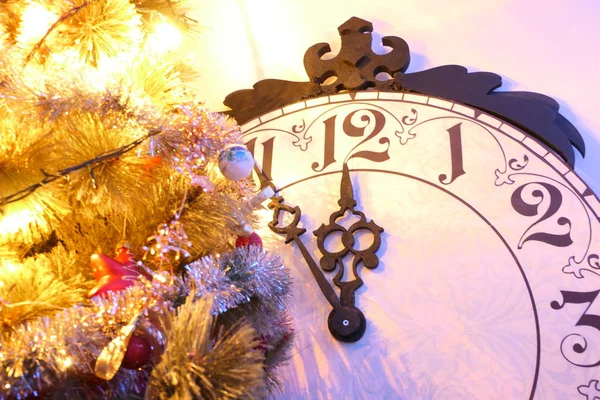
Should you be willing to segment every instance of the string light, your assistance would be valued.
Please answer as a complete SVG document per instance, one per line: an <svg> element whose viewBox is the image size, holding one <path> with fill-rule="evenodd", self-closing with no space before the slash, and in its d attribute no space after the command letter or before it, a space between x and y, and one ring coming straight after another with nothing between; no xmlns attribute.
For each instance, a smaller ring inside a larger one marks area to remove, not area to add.
<svg viewBox="0 0 600 400"><path fill-rule="evenodd" d="M160 53L164 53L176 50L180 47L183 37L180 31L174 26L164 21L155 25L153 34L149 35L148 41L154 50Z"/></svg>
<svg viewBox="0 0 600 400"><path fill-rule="evenodd" d="M1 265L5 270L6 271L10 273L14 273L18 271L19 267L18 265L13 263L9 261L4 261ZM2 286L4 286L4 283L2 283Z"/></svg>
<svg viewBox="0 0 600 400"><path fill-rule="evenodd" d="M29 225L37 220L36 215L34 211L30 209L19 209L6 214L0 219L0 232L6 235L13 235L19 232L27 229Z"/></svg>
<svg viewBox="0 0 600 400"><path fill-rule="evenodd" d="M39 182L6 197L0 197L0 207L4 205L18 201L30 195L38 189L48 184L66 176L71 173L82 169L98 165L116 158L134 149L145 141L153 136L158 135L163 131L160 129L154 129L145 135L121 147L98 155L94 158L73 166L61 170L56 174L46 174L45 178Z"/></svg>
<svg viewBox="0 0 600 400"><path fill-rule="evenodd" d="M51 26L58 18L58 16L37 3L32 2L26 8L21 17L21 28L19 37L19 41L24 42L36 41L42 38L47 32Z"/></svg>

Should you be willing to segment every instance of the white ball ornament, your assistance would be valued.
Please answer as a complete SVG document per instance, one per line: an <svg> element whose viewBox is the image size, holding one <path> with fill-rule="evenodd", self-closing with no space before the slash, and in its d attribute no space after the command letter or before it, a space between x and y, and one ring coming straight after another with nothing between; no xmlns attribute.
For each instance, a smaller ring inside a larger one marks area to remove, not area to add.
<svg viewBox="0 0 600 400"><path fill-rule="evenodd" d="M232 181L238 181L248 177L251 174L254 167L254 160L249 150L243 145L228 145L219 155L218 165L221 172L226 178Z"/></svg>

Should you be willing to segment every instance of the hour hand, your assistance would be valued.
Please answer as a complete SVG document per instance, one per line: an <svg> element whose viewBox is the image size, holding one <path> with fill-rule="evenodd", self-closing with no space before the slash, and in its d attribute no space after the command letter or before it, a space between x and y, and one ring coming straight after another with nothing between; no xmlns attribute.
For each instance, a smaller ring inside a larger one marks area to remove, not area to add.
<svg viewBox="0 0 600 400"><path fill-rule="evenodd" d="M362 337L366 329L366 320L363 313L355 306L355 298L356 290L364 284L357 268L362 265L370 269L378 267L379 261L376 253L380 246L383 229L373 221L368 221L364 213L355 209L357 203L354 197L348 166L344 163L340 188L340 198L338 202L340 209L330 215L328 224L323 224L313 233L317 238L318 247L322 255L320 262L322 270L333 271L337 268L337 272L333 280L334 284L340 288L340 301L341 307L332 311L329 317L329 330L339 340L351 342L358 340ZM337 233L341 235L342 249L332 252L326 248L325 243L327 236ZM370 232L373 238L372 244L366 248L362 249L357 248L358 243L354 236L359 232ZM342 281L345 271L344 256L353 255L352 270L355 279L347 281ZM347 228L337 222L348 212L359 219Z"/></svg>
<svg viewBox="0 0 600 400"><path fill-rule="evenodd" d="M328 302L335 308L340 306L339 300L335 292L304 245L300 238L301 235L306 232L306 229L298 227L301 217L301 211L298 206L292 207L283 203L283 197L277 196L272 199L268 207L273 210L273 220L269 223L269 227L276 233L286 235L285 243L288 244L294 242L302 254L321 290ZM290 213L293 217L292 221L285 226L280 223L282 211Z"/></svg>

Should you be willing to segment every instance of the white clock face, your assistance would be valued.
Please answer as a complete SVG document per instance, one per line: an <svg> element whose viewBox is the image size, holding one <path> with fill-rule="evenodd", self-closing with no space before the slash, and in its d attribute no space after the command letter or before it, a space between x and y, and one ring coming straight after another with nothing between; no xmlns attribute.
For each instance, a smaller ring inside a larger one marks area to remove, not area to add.
<svg viewBox="0 0 600 400"><path fill-rule="evenodd" d="M453 102L418 95L369 91L311 99L275 111L242 125L245 141L264 173L270 177L286 204L302 209L301 227L308 229L300 238L318 265L321 255L313 232L328 222L331 214L339 210L340 184L344 162L348 165L358 209L384 230L378 252L379 264L375 269L357 268L364 285L356 291L355 305L364 313L368 324L364 336L354 343L339 342L330 334L327 321L332 308L321 292L298 246L271 232L268 239L271 250L279 253L291 268L294 281L291 309L297 335L292 358L283 370L284 390L280 398L467 399L600 399L600 248L599 202L586 186L562 161L533 139L496 118ZM355 233L355 250L366 249L374 241L372 233L362 230ZM343 281L353 280L351 252L344 259ZM325 240L327 252L343 249L340 236ZM339 294L332 280L340 266L337 270L323 273ZM265 224L272 219L272 211L263 210ZM338 224L348 227L353 221L345 216Z"/></svg>

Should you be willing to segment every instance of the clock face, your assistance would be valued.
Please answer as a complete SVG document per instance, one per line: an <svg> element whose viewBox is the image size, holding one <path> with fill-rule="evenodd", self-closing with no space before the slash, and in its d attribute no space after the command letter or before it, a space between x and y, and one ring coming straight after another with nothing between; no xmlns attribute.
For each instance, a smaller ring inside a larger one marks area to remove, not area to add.
<svg viewBox="0 0 600 400"><path fill-rule="evenodd" d="M302 210L298 226L307 230L299 239L339 297L341 282L365 282L354 294L354 305L364 313L367 324L364 336L350 344L335 339L327 326L333 308L321 291L296 240L285 243L285 235L263 232L273 252L278 252L291 269L294 280L291 310L297 334L292 358L283 369L284 390L280 398L467 399L588 399L600 398L600 232L598 200L572 170L539 143L500 119L462 105L436 98L412 94L366 91L311 99L273 111L243 125L244 139L265 176L274 182L283 203ZM332 222L342 227L323 238L321 249L314 234L340 207L342 176L349 178L357 209L384 231L351 228L360 218L347 211ZM373 248L378 235L381 243L375 251L379 264L370 268L352 260ZM321 264L323 253L338 255L334 264ZM260 211L266 223L272 219L273 210ZM290 221L282 216L279 227Z"/></svg>

